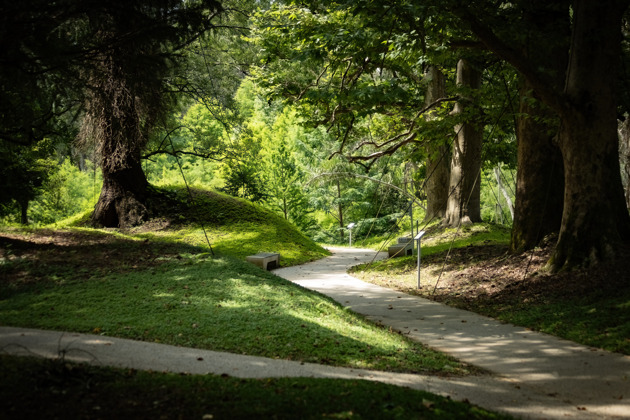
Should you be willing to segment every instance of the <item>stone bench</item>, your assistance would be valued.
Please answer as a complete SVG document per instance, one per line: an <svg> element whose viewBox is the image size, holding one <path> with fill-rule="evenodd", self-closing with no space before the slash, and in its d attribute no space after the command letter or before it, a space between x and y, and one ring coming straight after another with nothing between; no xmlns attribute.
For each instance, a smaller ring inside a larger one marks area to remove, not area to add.
<svg viewBox="0 0 630 420"><path fill-rule="evenodd" d="M246 258L247 261L258 266L264 270L272 269L279 267L279 262L280 254L278 253L261 252L254 255L248 256Z"/></svg>
<svg viewBox="0 0 630 420"><path fill-rule="evenodd" d="M388 254L389 258L394 257L409 256L413 255L413 249L414 247L412 238L402 237L398 239L397 244L388 247Z"/></svg>

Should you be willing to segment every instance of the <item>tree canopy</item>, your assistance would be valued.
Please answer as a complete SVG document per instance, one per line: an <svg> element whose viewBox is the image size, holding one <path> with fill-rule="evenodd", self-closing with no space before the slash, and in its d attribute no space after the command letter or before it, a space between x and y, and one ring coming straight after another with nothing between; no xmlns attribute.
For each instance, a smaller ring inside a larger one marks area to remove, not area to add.
<svg viewBox="0 0 630 420"><path fill-rule="evenodd" d="M3 2L0 20L0 145L4 186L0 191L0 204L20 203L24 222L29 204L53 176L54 161L92 159L102 170L103 187L91 219L98 225L118 227L138 225L150 217L148 181L175 168L194 168L196 179L272 208L307 232L327 219L329 226L319 234L342 238L348 219L376 220L385 214L403 214L406 193L422 204L426 222L438 218L453 226L482 220L486 171L498 168L517 169L512 250L517 252L535 247L546 235L557 235L557 245L548 267L557 270L614 259L630 240L630 224L619 164L618 120L624 119L627 78L620 70L627 57L625 14L629 1L539 0L514 2L431 0L264 2L243 0L71 1L58 3L33 0L26 2Z"/></svg>

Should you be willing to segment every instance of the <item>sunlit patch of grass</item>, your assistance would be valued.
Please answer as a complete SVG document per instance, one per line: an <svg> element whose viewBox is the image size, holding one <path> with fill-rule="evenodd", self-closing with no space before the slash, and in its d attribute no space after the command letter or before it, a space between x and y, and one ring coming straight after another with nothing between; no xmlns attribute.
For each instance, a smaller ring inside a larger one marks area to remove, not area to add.
<svg viewBox="0 0 630 420"><path fill-rule="evenodd" d="M15 290L3 290L0 302L0 324L93 333L207 349L352 367L412 372L433 372L466 373L470 369L443 355L427 349L396 333L388 331L343 308L332 300L262 271L250 264L231 258L182 258L150 269L59 284L24 285Z"/></svg>
<svg viewBox="0 0 630 420"><path fill-rule="evenodd" d="M591 346L630 355L630 287L622 290L617 289L614 295L601 293L597 295L583 296L548 296L544 302L530 302L526 304L516 302L509 306L503 305L501 312L491 306L486 309L486 313L491 314L500 319L580 343Z"/></svg>
<svg viewBox="0 0 630 420"><path fill-rule="evenodd" d="M421 287L434 287L444 270L448 273L465 267L465 264L471 264L475 261L473 256L475 247L483 246L504 245L509 244L510 233L508 229L502 226L490 224L477 224L469 227L455 228L441 228L437 225L433 227L426 233L421 242ZM387 259L355 266L351 270L355 275L364 280L377 284L388 287L395 283L401 289L407 291L412 291L417 288L418 281L417 270L417 243L414 243L414 255ZM447 258L449 250L462 248L470 250L471 259L458 262Z"/></svg>

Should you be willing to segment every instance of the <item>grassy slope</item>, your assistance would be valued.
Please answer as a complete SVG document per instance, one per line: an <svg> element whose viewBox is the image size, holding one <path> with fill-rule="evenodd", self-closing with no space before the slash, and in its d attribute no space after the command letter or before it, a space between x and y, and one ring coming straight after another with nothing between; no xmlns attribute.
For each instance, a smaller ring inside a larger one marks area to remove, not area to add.
<svg viewBox="0 0 630 420"><path fill-rule="evenodd" d="M92 333L192 347L345 366L401 371L465 372L459 364L437 352L430 351L398 334L393 334L375 326L323 296L309 291L263 271L248 263L228 257L211 258L207 255L177 254L160 263L154 256L147 258L155 263L144 268L139 260L127 269L88 273L73 277L61 266L58 272L49 262L46 278L29 284L13 284L2 289L0 304L0 324ZM143 242L125 244L126 253L146 253ZM25 264L15 269L30 270L30 266Z"/></svg>
<svg viewBox="0 0 630 420"><path fill-rule="evenodd" d="M329 253L306 237L285 220L271 211L241 199L211 191L193 189L193 202L185 190L176 188L156 190L152 201L154 210L157 214L157 219L143 227L134 230L135 236L181 242L188 244L208 248L206 233L213 249L217 254L243 259L247 256L261 252L279 252L281 256L281 265L290 266L318 259Z"/></svg>

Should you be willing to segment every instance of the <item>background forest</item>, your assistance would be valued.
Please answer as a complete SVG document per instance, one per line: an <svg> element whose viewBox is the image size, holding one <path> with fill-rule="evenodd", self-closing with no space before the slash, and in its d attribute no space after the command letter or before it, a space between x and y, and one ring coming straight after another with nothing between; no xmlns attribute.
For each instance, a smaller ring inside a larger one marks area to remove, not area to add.
<svg viewBox="0 0 630 420"><path fill-rule="evenodd" d="M603 10L565 1L509 3L496 10L489 1L463 7L457 2L349 2L171 1L127 3L113 0L94 5L90 2L2 4L2 112L0 144L0 214L2 222L43 225L90 213L93 224L122 228L146 221L146 186L184 185L222 191L271 209L320 243L346 243L349 223L355 223L354 239L366 244L438 222L451 227L484 221L512 226L512 250L531 249L549 234L559 235L558 253L551 258L558 268L583 262L585 258L605 259L611 244L628 241L627 201L620 205L622 184L628 197L629 150L627 120L627 39L609 40L603 30L600 43L616 49L614 64L594 55L588 58L597 65L620 67L619 77L611 72L601 86L586 87L578 80L576 92L559 90L569 69L583 69L571 60L583 50L569 43L593 24L588 17ZM595 135L606 141L580 140L579 119L571 120L582 105L589 109L591 121L604 121ZM575 246L574 236L584 243L596 228L600 232L593 252ZM615 33L627 27L623 13L601 17L610 20ZM572 97L585 97L595 89L602 104L576 104ZM602 144L602 152L575 145ZM615 10L625 10L625 2L613 1Z"/></svg>

